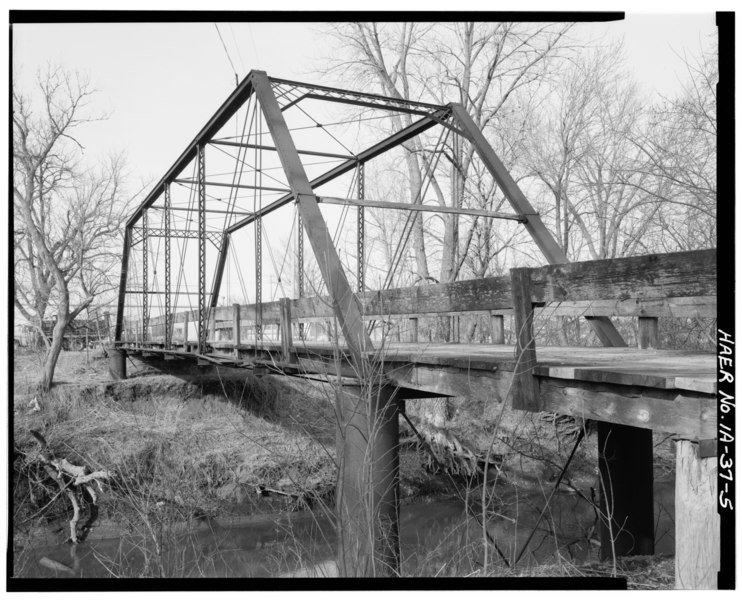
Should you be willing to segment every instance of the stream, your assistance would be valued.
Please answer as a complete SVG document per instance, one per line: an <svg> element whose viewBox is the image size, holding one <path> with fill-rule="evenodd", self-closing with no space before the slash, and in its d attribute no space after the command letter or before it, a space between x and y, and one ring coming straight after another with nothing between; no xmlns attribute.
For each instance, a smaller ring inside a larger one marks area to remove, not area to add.
<svg viewBox="0 0 742 600"><path fill-rule="evenodd" d="M335 533L330 519L306 511L244 518L234 521L218 519L203 522L187 533L173 534L162 538L159 556L154 543L145 541L141 532L105 537L94 529L88 541L78 545L54 544L16 549L16 577L151 577L164 576L174 578L203 577L278 577L335 576ZM503 486L497 505L492 507L497 514L489 517L487 529L498 548L490 546L488 560L493 567L511 565L535 527L535 532L517 566L531 566L565 560L575 564L596 559L598 546L594 512L591 504L577 494L557 493L543 519L536 525L544 503L544 492ZM425 576L462 576L478 571L483 561L482 526L462 501L436 501L405 505L400 508L401 569L404 575ZM656 554L674 554L673 485L672 479L655 481Z"/></svg>

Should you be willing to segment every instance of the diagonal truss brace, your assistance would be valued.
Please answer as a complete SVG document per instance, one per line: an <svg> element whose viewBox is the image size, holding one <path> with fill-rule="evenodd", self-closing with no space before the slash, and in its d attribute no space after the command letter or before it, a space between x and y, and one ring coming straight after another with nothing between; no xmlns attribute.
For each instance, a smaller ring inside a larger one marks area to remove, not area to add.
<svg viewBox="0 0 742 600"><path fill-rule="evenodd" d="M562 264L570 262L519 187L485 138L481 131L461 104L453 103L450 106L453 118L459 125L462 133L474 146L479 156L518 215L526 216L525 227L550 264ZM603 345L622 347L627 345L608 317L596 317L589 319L591 326Z"/></svg>
<svg viewBox="0 0 742 600"><path fill-rule="evenodd" d="M284 118L272 89L271 83L265 72L253 71L252 76L253 87L274 142L291 190L297 201L298 209L332 303L334 313L340 325L350 352L359 369L363 369L363 354L374 349L371 340L364 326L361 306L349 283L328 229Z"/></svg>

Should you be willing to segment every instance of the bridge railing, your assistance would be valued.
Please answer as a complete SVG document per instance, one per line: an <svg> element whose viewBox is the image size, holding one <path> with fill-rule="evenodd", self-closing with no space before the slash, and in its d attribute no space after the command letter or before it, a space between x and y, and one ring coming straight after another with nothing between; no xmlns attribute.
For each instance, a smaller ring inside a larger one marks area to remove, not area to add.
<svg viewBox="0 0 742 600"><path fill-rule="evenodd" d="M617 259L591 261L533 268L511 269L511 288L514 310L514 328L516 336L516 350L520 360L514 387L513 408L534 411L541 410L536 378L533 371L536 365L536 347L533 321L538 307L558 303L574 303L589 302L590 309L584 316L637 316L639 320L638 348L658 348L658 318L664 316L687 316L689 309L697 317L716 317L717 262L715 249L691 252L649 255Z"/></svg>
<svg viewBox="0 0 742 600"><path fill-rule="evenodd" d="M406 321L406 341L418 342L418 319L430 317L472 315L483 315L490 319L491 343L504 344L504 316L514 315L513 337L522 341L533 338L533 316L635 317L639 319L639 346L651 345L651 336L643 335L656 330L658 317L716 317L716 250L708 250L581 262L533 268L512 269L510 275L414 287L362 292L358 295L366 321ZM294 339L324 338L337 341L338 334L329 297L305 297L265 303L214 307L210 312L207 342L231 341L236 345L259 341L283 341L290 347ZM198 338L198 311L186 311L173 315L173 343L188 349ZM162 343L165 338L164 316L150 318L147 342ZM139 341L132 333L140 331L137 324L128 330L126 342ZM527 295L527 303L521 304L513 291L522 287L521 293ZM530 317L530 322L523 316L526 309Z"/></svg>

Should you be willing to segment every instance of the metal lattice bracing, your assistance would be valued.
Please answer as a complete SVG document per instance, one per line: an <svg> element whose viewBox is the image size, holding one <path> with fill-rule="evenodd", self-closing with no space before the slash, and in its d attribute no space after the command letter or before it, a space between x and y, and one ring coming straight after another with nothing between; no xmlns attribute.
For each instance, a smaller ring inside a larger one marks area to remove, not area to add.
<svg viewBox="0 0 742 600"><path fill-rule="evenodd" d="M301 213L297 213L297 254L296 259L297 263L296 268L297 292L297 297L300 298L304 296L304 232L303 221Z"/></svg>
<svg viewBox="0 0 742 600"><path fill-rule="evenodd" d="M149 302L148 289L149 291L148 250L148 233L147 224L148 226L147 212L145 211L142 217L143 224L142 233L142 288L143 292L142 301L142 342L148 341Z"/></svg>
<svg viewBox="0 0 742 600"><path fill-rule="evenodd" d="M174 239L178 238L187 239L201 239L201 234L199 230L178 229L156 228L147 228L147 238L159 238ZM210 242L215 248L220 249L224 232L204 231L204 239ZM132 247L142 242L144 229L140 228L132 228L136 241L131 243Z"/></svg>
<svg viewBox="0 0 742 600"><path fill-rule="evenodd" d="M197 191L198 195L198 289L198 353L204 353L206 348L207 330L207 322L208 318L206 306L206 212L206 192L205 179L206 175L205 156L205 148L202 144L198 146L198 163L197 167L198 177Z"/></svg>
<svg viewBox="0 0 742 600"><path fill-rule="evenodd" d="M357 211L357 291L362 293L365 289L365 206L358 206ZM360 164L358 168L358 196L361 201L365 201L365 168L364 164Z"/></svg>
<svg viewBox="0 0 742 600"><path fill-rule="evenodd" d="M164 328L165 334L165 348L170 349L172 341L172 332L173 326L171 312L171 244L172 240L171 233L171 212L170 183L165 185L164 195L165 201L164 222L165 244L165 324Z"/></svg>
<svg viewBox="0 0 742 600"><path fill-rule="evenodd" d="M257 312L255 328L256 334L256 341L261 342L263 331L262 322L262 296L263 298L262 286L262 218L258 218L255 222L255 292Z"/></svg>

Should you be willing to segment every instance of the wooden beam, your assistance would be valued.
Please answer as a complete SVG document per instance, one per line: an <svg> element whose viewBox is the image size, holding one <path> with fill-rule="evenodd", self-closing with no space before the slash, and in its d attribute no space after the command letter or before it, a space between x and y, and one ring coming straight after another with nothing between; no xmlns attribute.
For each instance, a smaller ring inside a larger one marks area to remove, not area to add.
<svg viewBox="0 0 742 600"><path fill-rule="evenodd" d="M511 373L498 373L450 367L419 364L405 364L401 366L397 363L388 363L386 375L395 385L406 387L428 393L434 393L440 396L463 397L484 402L486 406L493 402L500 404L504 401L508 390L511 377Z"/></svg>
<svg viewBox="0 0 742 600"><path fill-rule="evenodd" d="M533 372L536 365L536 355L535 334L533 328L533 307L531 299L532 293L528 269L511 269L511 289L514 312L514 332L516 343L515 353L516 357L516 370L513 375L513 408L519 410L537 411L541 410L541 403L539 395L538 381Z"/></svg>
<svg viewBox="0 0 742 600"><path fill-rule="evenodd" d="M317 198L320 203L336 205L402 210L417 212L424 212L465 215L518 221L523 222L524 218L517 215L477 209L459 208L444 206L381 201L341 198L322 196Z"/></svg>
<svg viewBox="0 0 742 600"><path fill-rule="evenodd" d="M414 343L418 343L418 318L413 317L409 319L410 332L409 335L409 342Z"/></svg>
<svg viewBox="0 0 742 600"><path fill-rule="evenodd" d="M655 349L659 348L659 337L658 318L654 317L638 317L638 349Z"/></svg>
<svg viewBox="0 0 742 600"><path fill-rule="evenodd" d="M188 350L188 337L189 317L189 313L185 313L184 317L183 332L183 350L187 352Z"/></svg>
<svg viewBox="0 0 742 600"><path fill-rule="evenodd" d="M610 315L644 317L716 317L716 274L715 250L585 262L530 270L533 301L546 304L535 309L537 315L550 316ZM491 277L482 279L369 292L358 294L365 318L396 315L417 316L473 312L509 314L513 311L509 277ZM326 296L291 300L292 317L296 319L326 318L333 315L331 300ZM280 319L279 304L275 302L262 304L264 319L276 322ZM217 307L217 319L227 320L231 318L230 307ZM243 305L244 320L254 320L255 305ZM160 323L163 317L152 317L150 323ZM658 292L648 281L657 282ZM603 299L590 298L593 294L600 295Z"/></svg>
<svg viewBox="0 0 742 600"><path fill-rule="evenodd" d="M629 299L653 300L681 297L716 296L717 278L716 249L698 251L648 255L616 259L609 259L540 267L530 271L533 284L534 301L541 302Z"/></svg>
<svg viewBox="0 0 742 600"><path fill-rule="evenodd" d="M253 88L258 99L294 197L296 197L306 232L331 299L334 313L340 323L348 347L355 360L362 376L365 371L363 367L363 353L374 349L365 328L360 305L349 283L336 250L330 233L320 211L313 191L297 153L288 128L272 90L269 79L264 72L252 71Z"/></svg>
<svg viewBox="0 0 742 600"><path fill-rule="evenodd" d="M543 404L542 410L610 423L615 423L678 434L686 439L698 440L716 438L716 401L713 395L686 393L679 393L675 390L663 390L633 386L619 386L586 382L542 378L539 386Z"/></svg>
<svg viewBox="0 0 742 600"><path fill-rule="evenodd" d="M239 358L239 348L241 341L240 339L241 335L240 309L240 305L236 303L232 305L233 315L233 332L234 356L235 358Z"/></svg>
<svg viewBox="0 0 742 600"><path fill-rule="evenodd" d="M279 302L281 310L280 330L281 352L282 360L285 362L290 362L293 348L293 340L291 322L291 306L289 298L281 298Z"/></svg>
<svg viewBox="0 0 742 600"><path fill-rule="evenodd" d="M427 315L469 313L492 314L493 317L512 314L509 279L504 277L482 279L416 287L358 293L365 319L394 316L423 317ZM598 300L594 301L576 300L558 301L535 307L535 315L548 317L563 316L573 317L599 315L633 317L705 317L714 318L717 313L715 296L657 299L630 298L622 300ZM325 319L333 315L329 297L306 297L291 301L292 317L297 320ZM277 323L281 317L278 302L263 303L263 321ZM255 320L256 305L242 305L244 321ZM217 318L226 321L231 320L231 307L216 307ZM162 323L163 315L149 319L151 323ZM537 290L543 282L537 282L531 286ZM541 292L535 291L534 295L539 296Z"/></svg>
<svg viewBox="0 0 742 600"><path fill-rule="evenodd" d="M504 319L503 315L499 314L490 314L491 340L491 344L504 344Z"/></svg>
<svg viewBox="0 0 742 600"><path fill-rule="evenodd" d="M717 578L721 563L720 548L720 519L717 510L717 457L700 458L698 444L688 440L681 440L676 441L675 503L675 589L717 589Z"/></svg>

